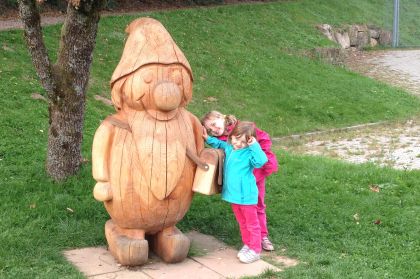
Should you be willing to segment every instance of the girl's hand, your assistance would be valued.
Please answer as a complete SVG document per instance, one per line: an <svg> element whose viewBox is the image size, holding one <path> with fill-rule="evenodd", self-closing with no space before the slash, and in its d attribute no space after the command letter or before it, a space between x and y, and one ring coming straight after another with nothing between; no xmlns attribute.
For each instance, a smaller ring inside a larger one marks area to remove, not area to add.
<svg viewBox="0 0 420 279"><path fill-rule="evenodd" d="M208 136L207 129L203 126L202 125L203 134L202 135L205 140L207 140Z"/></svg>
<svg viewBox="0 0 420 279"><path fill-rule="evenodd" d="M256 141L255 137L251 136L250 136L247 142L248 145L251 145L255 143Z"/></svg>

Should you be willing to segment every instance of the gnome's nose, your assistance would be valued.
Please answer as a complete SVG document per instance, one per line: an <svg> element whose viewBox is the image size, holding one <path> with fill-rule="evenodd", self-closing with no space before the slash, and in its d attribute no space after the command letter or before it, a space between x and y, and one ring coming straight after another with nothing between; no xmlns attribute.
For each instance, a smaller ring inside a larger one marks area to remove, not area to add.
<svg viewBox="0 0 420 279"><path fill-rule="evenodd" d="M179 107L182 97L180 89L175 83L169 82L162 82L157 84L153 91L154 100L157 108L163 111L171 111Z"/></svg>

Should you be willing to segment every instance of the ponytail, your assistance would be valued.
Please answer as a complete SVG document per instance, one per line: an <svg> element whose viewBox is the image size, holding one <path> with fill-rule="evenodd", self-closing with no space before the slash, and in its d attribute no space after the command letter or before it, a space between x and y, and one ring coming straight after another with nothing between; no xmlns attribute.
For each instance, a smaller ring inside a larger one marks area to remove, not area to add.
<svg viewBox="0 0 420 279"><path fill-rule="evenodd" d="M225 121L225 127L227 127L233 125L237 123L237 120L235 116L234 115L228 114L229 115L224 115Z"/></svg>

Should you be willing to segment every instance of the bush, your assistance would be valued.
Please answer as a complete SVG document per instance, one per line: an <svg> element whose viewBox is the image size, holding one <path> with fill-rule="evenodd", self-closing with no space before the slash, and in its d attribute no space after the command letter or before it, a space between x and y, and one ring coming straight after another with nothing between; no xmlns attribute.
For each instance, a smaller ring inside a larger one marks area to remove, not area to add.
<svg viewBox="0 0 420 279"><path fill-rule="evenodd" d="M1 7L10 8L17 8L18 4L17 5L17 0L0 0L0 9Z"/></svg>

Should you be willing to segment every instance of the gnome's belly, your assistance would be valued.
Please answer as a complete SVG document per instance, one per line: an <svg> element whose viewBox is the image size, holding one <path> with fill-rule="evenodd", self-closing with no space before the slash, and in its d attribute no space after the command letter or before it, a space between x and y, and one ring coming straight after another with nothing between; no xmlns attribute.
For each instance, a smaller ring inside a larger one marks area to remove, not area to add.
<svg viewBox="0 0 420 279"><path fill-rule="evenodd" d="M140 115L140 118L131 123L132 132L117 127L109 158L110 178L113 194L112 200L105 203L106 209L115 223L122 228L142 229L147 233L154 233L175 224L182 219L189 208L193 195L192 188L195 166L186 156L186 151L187 146L193 150L196 149L191 125L181 128L179 119L162 122L151 119L146 115Z"/></svg>

